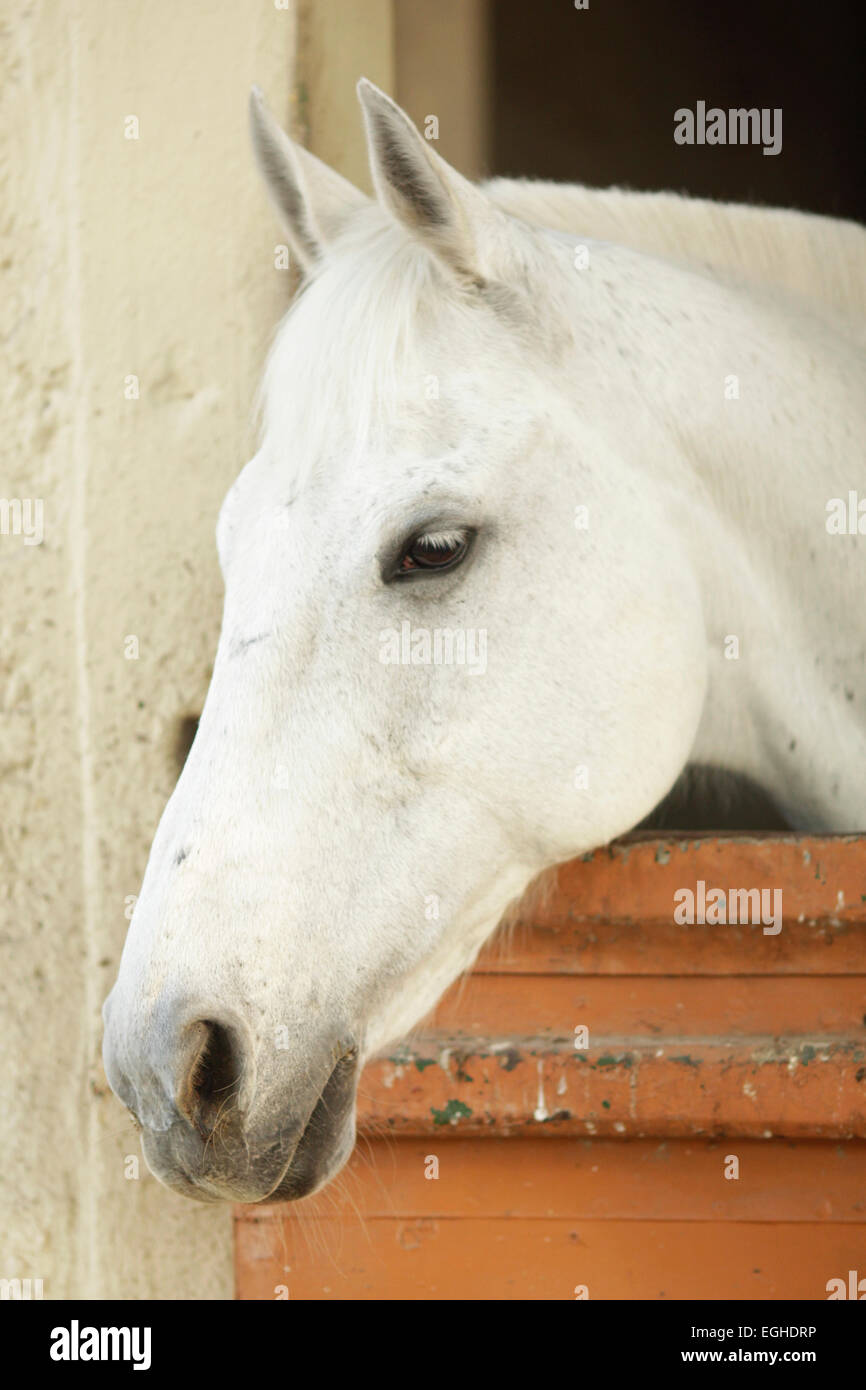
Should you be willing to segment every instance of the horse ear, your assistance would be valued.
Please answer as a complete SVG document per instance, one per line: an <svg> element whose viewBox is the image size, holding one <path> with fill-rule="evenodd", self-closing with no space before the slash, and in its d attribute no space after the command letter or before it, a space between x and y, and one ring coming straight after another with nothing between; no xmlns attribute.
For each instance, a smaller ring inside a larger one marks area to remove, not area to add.
<svg viewBox="0 0 866 1390"><path fill-rule="evenodd" d="M475 281L483 278L482 255L482 229L495 220L494 209L482 192L456 171L433 150L401 108L365 77L357 88L364 115L373 185L380 201L393 216L432 249L439 259L460 276Z"/></svg>
<svg viewBox="0 0 866 1390"><path fill-rule="evenodd" d="M261 89L253 87L250 98L250 125L253 148L271 200L290 241L290 247L305 272L309 272L321 257L328 243L335 236L351 213L369 201L358 189L308 151L287 136L266 107Z"/></svg>

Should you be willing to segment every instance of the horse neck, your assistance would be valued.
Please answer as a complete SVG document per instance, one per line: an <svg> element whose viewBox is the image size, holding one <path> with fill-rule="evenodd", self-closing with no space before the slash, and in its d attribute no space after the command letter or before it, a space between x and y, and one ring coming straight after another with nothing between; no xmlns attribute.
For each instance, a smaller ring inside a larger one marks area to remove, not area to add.
<svg viewBox="0 0 866 1390"><path fill-rule="evenodd" d="M790 818L815 828L852 829L866 822L862 779L856 772L866 754L866 615L857 598L866 584L866 543L827 534L827 502L865 480L855 445L863 423L862 363L842 324L756 291L747 291L616 248L601 248L596 259L608 286L617 286L618 316L610 326L614 339L627 337L636 399L619 425L616 446L626 457L637 448L640 467L656 480L700 584L708 639L709 693L694 758L747 773L772 793ZM729 637L738 638L739 654L731 658ZM827 765L839 770L831 793ZM846 641L839 643L839 621L847 624Z"/></svg>
<svg viewBox="0 0 866 1390"><path fill-rule="evenodd" d="M791 294L844 319L862 336L866 314L866 279L861 272L866 252L866 230L854 222L784 209L766 209L658 192L651 193L512 179L494 179L484 186L498 208L531 224L564 233L578 241L587 238L608 242L752 284Z"/></svg>

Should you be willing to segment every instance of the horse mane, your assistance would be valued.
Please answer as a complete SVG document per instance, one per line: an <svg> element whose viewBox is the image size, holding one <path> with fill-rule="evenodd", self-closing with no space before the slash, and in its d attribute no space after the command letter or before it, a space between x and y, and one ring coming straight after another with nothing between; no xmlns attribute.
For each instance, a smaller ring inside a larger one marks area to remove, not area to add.
<svg viewBox="0 0 866 1390"><path fill-rule="evenodd" d="M290 307L273 341L261 386L257 412L262 432L293 443L294 464L286 462L286 481L301 486L311 460L323 462L334 444L331 434L337 419L352 420L353 450L360 458L364 443L399 416L398 382L410 374L421 396L425 367L418 350L418 319L437 306L454 318L468 311L463 297L443 295L444 278L431 255L374 203L354 218L327 261L328 275L314 274ZM481 185L496 206L523 222L562 233L614 243L763 290L786 292L826 315L833 314L861 336L866 308L866 230L853 222L798 212L694 199L670 193L642 193L527 180L496 179ZM347 373L345 358L351 351L352 369Z"/></svg>
<svg viewBox="0 0 866 1390"><path fill-rule="evenodd" d="M490 198L503 211L535 225L596 240L609 241L751 285L783 291L859 324L866 313L866 230L857 223L798 211L719 202L666 192L638 192L616 188L603 189L541 181L496 178L482 185Z"/></svg>

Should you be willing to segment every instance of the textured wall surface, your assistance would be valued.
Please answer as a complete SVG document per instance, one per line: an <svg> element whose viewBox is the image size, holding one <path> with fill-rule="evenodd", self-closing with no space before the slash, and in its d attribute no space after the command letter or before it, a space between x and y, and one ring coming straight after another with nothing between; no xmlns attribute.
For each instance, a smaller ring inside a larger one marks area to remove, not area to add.
<svg viewBox="0 0 866 1390"><path fill-rule="evenodd" d="M289 115L296 15L268 0L135 0L131 3L7 3L2 57L2 332L0 498L42 500L43 543L27 545L8 508L0 539L0 1116L3 1168L0 1204L0 1277L43 1279L44 1297L231 1297L230 1213L175 1198L125 1158L140 1152L132 1123L105 1086L100 1059L102 1002L114 976L126 929L125 900L138 891L151 835L177 774L182 721L202 707L222 601L212 533L221 496L252 449L251 402L269 335L288 299L287 275L273 268L277 235L247 149L246 102L250 82L259 81L279 115Z"/></svg>

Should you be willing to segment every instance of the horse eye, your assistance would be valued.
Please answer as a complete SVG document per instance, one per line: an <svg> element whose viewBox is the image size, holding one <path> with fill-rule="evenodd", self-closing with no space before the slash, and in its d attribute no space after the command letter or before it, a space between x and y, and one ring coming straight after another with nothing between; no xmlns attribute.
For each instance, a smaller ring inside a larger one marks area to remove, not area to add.
<svg viewBox="0 0 866 1390"><path fill-rule="evenodd" d="M423 534L414 538L404 551L396 569L396 576L409 574L420 571L442 571L453 568L464 559L468 551L472 533L461 531L449 532Z"/></svg>

